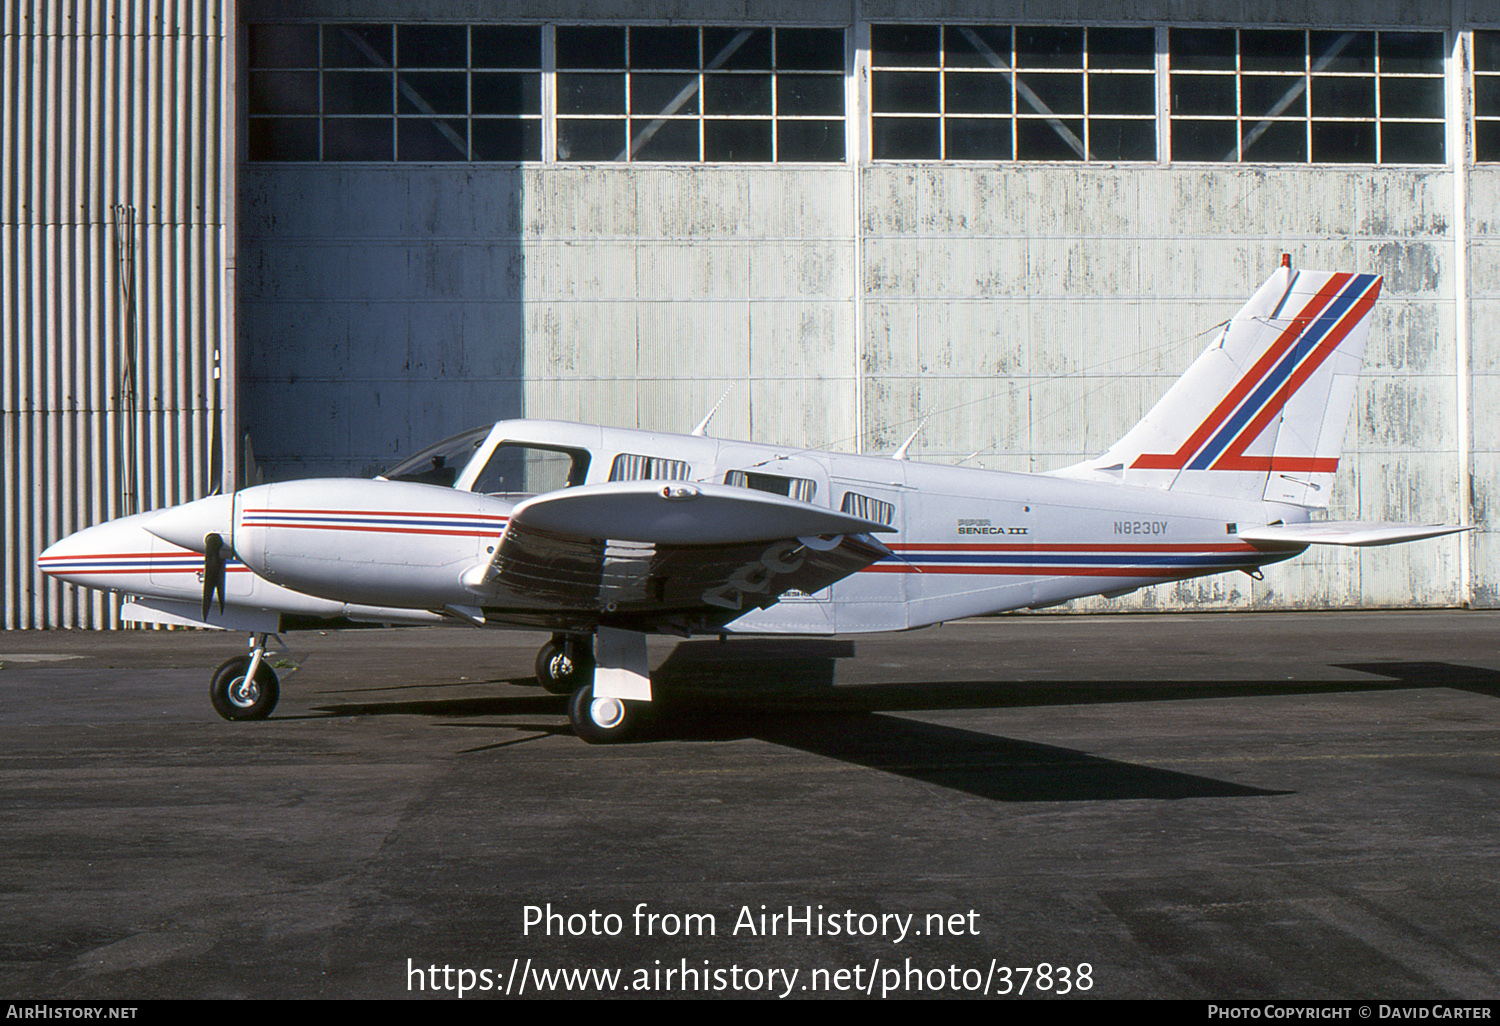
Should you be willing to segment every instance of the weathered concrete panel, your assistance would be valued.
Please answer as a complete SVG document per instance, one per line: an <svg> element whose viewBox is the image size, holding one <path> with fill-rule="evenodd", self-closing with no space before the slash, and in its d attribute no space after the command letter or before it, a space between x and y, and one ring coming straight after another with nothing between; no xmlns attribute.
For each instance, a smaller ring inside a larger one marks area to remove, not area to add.
<svg viewBox="0 0 1500 1026"><path fill-rule="evenodd" d="M244 424L264 474L273 479L327 472L368 474L390 464L399 453L483 421L521 413L522 285L526 272L519 244L519 187L514 169L341 167L336 165L251 165L241 178L242 232L239 291L244 330L242 389ZM318 426L332 415L341 422L337 431ZM296 356L287 351L294 336L302 341Z"/></svg>

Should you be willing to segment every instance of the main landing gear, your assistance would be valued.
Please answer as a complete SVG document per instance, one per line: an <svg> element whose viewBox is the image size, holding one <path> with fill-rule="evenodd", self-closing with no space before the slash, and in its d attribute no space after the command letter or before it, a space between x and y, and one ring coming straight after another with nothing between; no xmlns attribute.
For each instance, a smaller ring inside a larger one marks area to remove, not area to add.
<svg viewBox="0 0 1500 1026"><path fill-rule="evenodd" d="M276 673L264 659L267 637L265 633L256 633L250 639L250 654L226 660L214 673L210 687L210 698L214 709L224 719L233 721L265 719L273 711L279 698L279 683Z"/></svg>
<svg viewBox="0 0 1500 1026"><path fill-rule="evenodd" d="M536 676L542 687L554 694L570 694L569 718L577 737L590 744L618 743L639 737L648 721L651 696L644 635L602 627L598 631L598 653L588 635L555 634L539 651L536 662ZM606 695L595 695L600 675L607 677Z"/></svg>
<svg viewBox="0 0 1500 1026"><path fill-rule="evenodd" d="M595 662L591 637L582 635L555 633L550 641L541 647L536 658L535 667L537 682L550 693L561 695L574 693L581 685L592 681Z"/></svg>

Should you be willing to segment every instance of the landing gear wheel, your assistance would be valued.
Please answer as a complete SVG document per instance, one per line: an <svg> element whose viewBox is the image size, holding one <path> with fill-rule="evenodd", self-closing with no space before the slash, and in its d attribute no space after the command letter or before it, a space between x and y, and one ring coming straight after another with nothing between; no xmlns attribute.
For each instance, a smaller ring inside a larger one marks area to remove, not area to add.
<svg viewBox="0 0 1500 1026"><path fill-rule="evenodd" d="M263 661L258 668L253 681L245 677L251 661L249 655L228 659L219 667L213 676L210 688L211 702L216 712L224 719L234 721L264 719L274 710L279 697L279 681L274 671Z"/></svg>
<svg viewBox="0 0 1500 1026"><path fill-rule="evenodd" d="M591 744L617 743L633 739L639 735L647 715L643 703L614 698L595 698L592 683L578 688L569 701L569 716L576 735L582 740Z"/></svg>
<svg viewBox="0 0 1500 1026"><path fill-rule="evenodd" d="M585 681L591 680L594 663L591 646L587 638L567 638L561 635L555 635L552 640L542 646L536 658L535 671L538 683L550 693L560 695L571 694Z"/></svg>

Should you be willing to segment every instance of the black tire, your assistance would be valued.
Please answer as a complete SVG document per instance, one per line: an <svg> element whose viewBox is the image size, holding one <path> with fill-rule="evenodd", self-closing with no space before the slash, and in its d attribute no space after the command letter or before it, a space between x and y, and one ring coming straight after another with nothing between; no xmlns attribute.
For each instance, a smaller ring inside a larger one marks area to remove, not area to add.
<svg viewBox="0 0 1500 1026"><path fill-rule="evenodd" d="M619 699L605 699L595 702L592 683L576 689L569 701L569 717L576 735L589 744L610 744L632 740L641 735L648 711L644 703Z"/></svg>
<svg viewBox="0 0 1500 1026"><path fill-rule="evenodd" d="M228 660L219 667L213 676L210 688L210 698L214 709L222 718L232 721L255 720L267 718L275 707L279 698L279 681L273 669L263 660L259 666L252 685L247 688L245 675L250 663L250 656L240 656Z"/></svg>
<svg viewBox="0 0 1500 1026"><path fill-rule="evenodd" d="M584 682L591 682L594 665L591 646L588 638L575 638L571 645L571 659L567 653L564 644L557 636L540 648L535 663L535 673L538 684L550 693L560 695L573 694Z"/></svg>

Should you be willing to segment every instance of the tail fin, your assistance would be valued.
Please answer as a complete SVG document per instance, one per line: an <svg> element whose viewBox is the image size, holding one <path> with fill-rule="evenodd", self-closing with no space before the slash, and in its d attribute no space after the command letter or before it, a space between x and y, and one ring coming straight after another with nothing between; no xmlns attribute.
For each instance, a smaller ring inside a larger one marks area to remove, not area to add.
<svg viewBox="0 0 1500 1026"><path fill-rule="evenodd" d="M1369 315L1382 284L1375 275L1291 270L1279 267L1148 414L1101 457L1055 472L1060 476L1108 480L1175 491L1296 504L1311 508L1326 508L1341 451L1369 330Z"/></svg>

